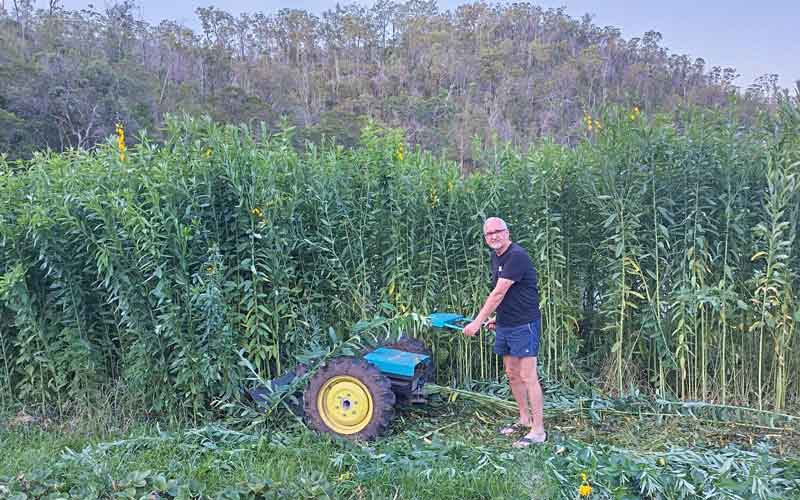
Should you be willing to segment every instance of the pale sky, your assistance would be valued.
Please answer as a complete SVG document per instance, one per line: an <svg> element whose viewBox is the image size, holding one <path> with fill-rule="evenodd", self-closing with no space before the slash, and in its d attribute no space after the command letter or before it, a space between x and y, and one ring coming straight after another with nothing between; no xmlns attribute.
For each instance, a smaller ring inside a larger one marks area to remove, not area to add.
<svg viewBox="0 0 800 500"><path fill-rule="evenodd" d="M571 17L579 17L587 13L593 15L594 23L600 26L614 26L620 29L625 39L642 36L646 31L655 30L663 35L661 45L673 53L689 55L692 59L702 56L708 69L713 66L734 67L741 76L734 83L744 89L759 76L768 73L778 73L780 86L795 89L795 80L800 80L800 61L798 35L800 28L800 0L672 0L668 1L644 0L541 0L530 2L546 8L563 6ZM270 14L287 7L310 11L318 15L336 5L336 1L316 0L228 0L223 2L184 0L135 0L142 19L154 25L164 19L177 21L193 29L199 29L195 8L213 6L233 14L261 12ZM100 9L113 2L106 0L62 0L61 5L70 10L82 9L91 4ZM438 0L441 10L453 10L459 5L470 2L455 0ZM362 0L355 2L343 0L342 4L356 3L366 6L374 5L375 0ZM46 7L46 0L33 0L40 7Z"/></svg>

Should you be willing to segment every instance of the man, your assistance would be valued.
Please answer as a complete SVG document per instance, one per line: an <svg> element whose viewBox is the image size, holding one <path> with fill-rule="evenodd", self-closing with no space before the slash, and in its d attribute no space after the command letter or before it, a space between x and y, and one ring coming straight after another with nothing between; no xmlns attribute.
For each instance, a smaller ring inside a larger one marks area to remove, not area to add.
<svg viewBox="0 0 800 500"><path fill-rule="evenodd" d="M518 429L529 428L527 435L514 443L514 447L527 447L534 443L543 443L546 438L543 422L543 394L538 380L537 363L541 317L540 313L536 271L528 254L522 247L511 241L508 227L502 219L494 217L485 220L483 230L486 243L494 251L491 258L492 282L493 289L477 316L463 330L465 335L474 336L484 323L496 332L494 352L503 357L504 365L519 412L518 423L499 431L506 435L514 433ZM496 317L490 318L496 312Z"/></svg>

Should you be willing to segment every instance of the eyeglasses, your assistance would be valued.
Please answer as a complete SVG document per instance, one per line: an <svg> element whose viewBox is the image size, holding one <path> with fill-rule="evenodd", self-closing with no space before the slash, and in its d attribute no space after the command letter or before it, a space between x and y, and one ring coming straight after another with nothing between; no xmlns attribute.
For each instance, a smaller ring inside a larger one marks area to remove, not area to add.
<svg viewBox="0 0 800 500"><path fill-rule="evenodd" d="M506 229L508 228L503 228L505 229L501 229L484 233L484 236L487 238L492 237L496 235L500 234L508 230Z"/></svg>

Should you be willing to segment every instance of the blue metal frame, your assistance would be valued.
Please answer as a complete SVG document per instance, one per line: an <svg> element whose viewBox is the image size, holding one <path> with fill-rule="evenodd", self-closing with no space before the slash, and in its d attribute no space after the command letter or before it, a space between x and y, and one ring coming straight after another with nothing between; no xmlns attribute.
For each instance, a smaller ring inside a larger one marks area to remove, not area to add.
<svg viewBox="0 0 800 500"><path fill-rule="evenodd" d="M462 331L465 326L472 321L472 319L455 313L433 313L428 316L428 320L433 328L447 328Z"/></svg>
<svg viewBox="0 0 800 500"><path fill-rule="evenodd" d="M421 363L431 363L430 357L424 354L413 353L396 349L381 347L371 352L364 356L366 360L377 367L382 373L402 377L413 378L417 366Z"/></svg>
<svg viewBox="0 0 800 500"><path fill-rule="evenodd" d="M363 356L366 360L375 366L383 373L399 377L412 378L419 363L432 363L430 356L385 347L381 347ZM454 313L445 313L439 312L428 315L428 320L432 327L461 331L473 319Z"/></svg>

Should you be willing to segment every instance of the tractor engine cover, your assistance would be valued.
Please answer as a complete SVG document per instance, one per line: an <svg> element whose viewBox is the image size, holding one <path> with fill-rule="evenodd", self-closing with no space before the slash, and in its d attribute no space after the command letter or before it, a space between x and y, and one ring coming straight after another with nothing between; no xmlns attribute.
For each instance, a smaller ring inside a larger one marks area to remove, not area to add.
<svg viewBox="0 0 800 500"><path fill-rule="evenodd" d="M411 395L421 390L424 385L428 380L428 376L431 372L432 359L428 354L407 351L388 347L380 347L363 356L367 361L378 368L391 382L393 391L402 399L411 397Z"/></svg>

